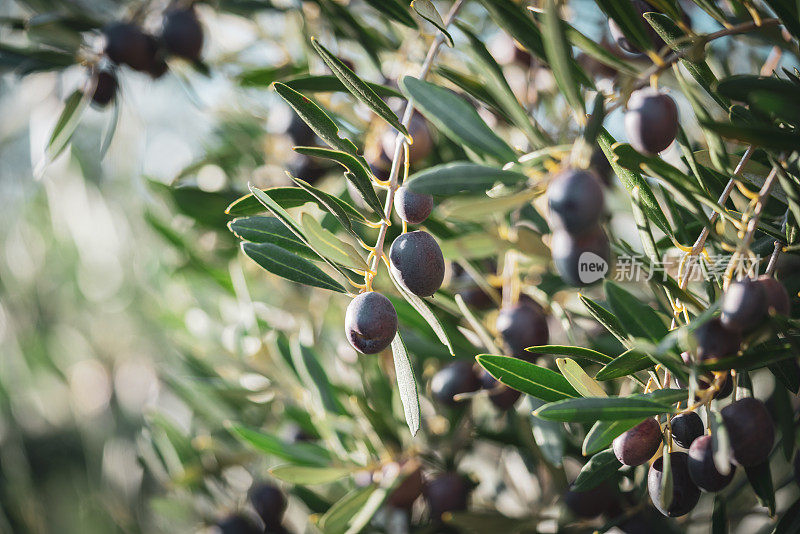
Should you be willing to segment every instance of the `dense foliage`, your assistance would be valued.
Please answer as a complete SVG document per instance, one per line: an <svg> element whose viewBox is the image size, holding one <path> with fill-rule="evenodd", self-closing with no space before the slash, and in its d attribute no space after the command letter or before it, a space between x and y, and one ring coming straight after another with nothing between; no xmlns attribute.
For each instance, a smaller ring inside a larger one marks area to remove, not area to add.
<svg viewBox="0 0 800 534"><path fill-rule="evenodd" d="M111 393L101 402L104 426L62 421L39 438L19 405L31 389L76 377L52 345L72 338L45 310L67 310L74 295L37 305L37 289L16 286L19 270L2 275L1 333L14 369L1 384L4 450L0 459L3 526L14 532L215 529L222 532L681 532L695 526L706 531L800 532L800 454L796 453L800 367L798 226L800 222L799 12L794 0L569 0L341 1L81 2L16 0L0 21L0 65L9 94L38 78L58 80L63 103L42 156L26 172L48 184L50 203L29 208L50 212L64 162L76 162L87 184L94 170L116 158L135 119L125 109L144 85L175 84L168 98L195 102L214 123L197 158L167 177L145 176L148 191L132 227L159 236L142 258L148 304L137 289L132 310L158 349L159 402L126 411ZM82 518L57 510L33 513L58 495L49 481L82 478L92 479L62 503L91 502ZM110 464L129 461L133 449L140 474L104 496ZM50 380L19 380L18 363L55 370ZM221 42L246 26L255 32L238 50ZM124 446L116 457L98 443L113 433ZM124 196L130 192L96 179L103 194ZM87 307L87 321L108 324L101 308ZM57 450L58 466L50 465L39 441ZM89 388L100 365L80 368ZM108 275L99 259L93 274L102 283Z"/></svg>

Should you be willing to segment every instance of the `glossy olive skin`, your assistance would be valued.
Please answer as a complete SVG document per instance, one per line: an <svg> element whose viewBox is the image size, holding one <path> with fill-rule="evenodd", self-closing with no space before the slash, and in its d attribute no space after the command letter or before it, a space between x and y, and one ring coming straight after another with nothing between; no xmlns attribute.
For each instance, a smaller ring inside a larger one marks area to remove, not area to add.
<svg viewBox="0 0 800 534"><path fill-rule="evenodd" d="M138 71L149 72L154 69L158 61L158 44L154 37L145 33L134 24L118 22L107 26L104 30L106 41L105 53L110 60L118 64L125 64Z"/></svg>
<svg viewBox="0 0 800 534"><path fill-rule="evenodd" d="M708 492L716 492L725 488L732 480L735 474L736 466L731 464L729 473L725 475L720 474L714 463L713 456L712 436L706 435L698 438L693 442L688 452L688 469L690 477L695 484L701 489Z"/></svg>
<svg viewBox="0 0 800 534"><path fill-rule="evenodd" d="M688 449L697 438L703 435L705 430L703 422L699 415L695 412L688 412L674 416L670 421L673 440L680 446Z"/></svg>
<svg viewBox="0 0 800 534"><path fill-rule="evenodd" d="M668 509L664 509L661 504L661 484L663 473L663 458L659 458L653 462L648 473L648 491L653 505L664 515L670 517L679 517L687 514L697 505L701 491L690 478L688 468L688 455L684 452L671 452L670 459L673 488L672 501Z"/></svg>
<svg viewBox="0 0 800 534"><path fill-rule="evenodd" d="M432 296L440 287L444 279L445 271L445 264L441 249L435 239L426 232L419 230L399 235L393 242L390 248L389 255L392 272L397 280L410 292L418 296Z"/></svg>
<svg viewBox="0 0 800 534"><path fill-rule="evenodd" d="M765 301L768 312L773 311L778 314L788 316L791 308L790 299L787 291L783 284L771 277L765 275L758 278L756 281L762 288L765 295Z"/></svg>
<svg viewBox="0 0 800 534"><path fill-rule="evenodd" d="M580 518L593 518L605 512L613 504L615 496L614 489L604 482L596 487L583 492L579 492L570 490L564 496L564 502L572 514Z"/></svg>
<svg viewBox="0 0 800 534"><path fill-rule="evenodd" d="M395 488L389 496L387 500L387 504L395 508L402 509L410 509L418 497L422 494L424 481L421 468L417 468L406 476Z"/></svg>
<svg viewBox="0 0 800 534"><path fill-rule="evenodd" d="M423 493L428 504L431 518L435 520L440 520L444 512L463 511L467 509L469 495L471 490L471 485L467 479L460 474L451 472L449 473L442 473L427 481L424 488Z"/></svg>
<svg viewBox="0 0 800 534"><path fill-rule="evenodd" d="M217 530L220 534L261 534L260 529L246 516L239 514L233 514L219 521L216 526Z"/></svg>
<svg viewBox="0 0 800 534"><path fill-rule="evenodd" d="M635 426L614 439L612 446L614 453L617 458L623 465L632 466L637 466L646 462L655 455L662 443L663 436L658 421L653 418L648 418L641 423Z"/></svg>
<svg viewBox="0 0 800 534"><path fill-rule="evenodd" d="M358 351L365 354L374 354L380 352L389 346L397 333L398 321L396 311L388 298L381 294L373 291L360 294L351 301L347 308L345 318L345 330L349 343Z"/></svg>
<svg viewBox="0 0 800 534"><path fill-rule="evenodd" d="M749 277L730 284L722 298L720 320L722 325L729 329L744 332L754 329L762 322L766 315L767 305L765 292L762 285Z"/></svg>
<svg viewBox="0 0 800 534"><path fill-rule="evenodd" d="M557 230L553 233L551 243L551 253L556 270L564 282L572 286L581 287L594 283L601 279L595 276L596 266L601 268L604 261L607 269L610 261L610 246L606 235L599 226L593 230L580 236L574 236L563 230Z"/></svg>
<svg viewBox="0 0 800 534"><path fill-rule="evenodd" d="M579 235L593 230L599 220L603 210L604 204L603 190L600 182L592 171L569 169L560 173L550 182L547 191L551 222L553 227L563 229L574 235Z"/></svg>
<svg viewBox="0 0 800 534"><path fill-rule="evenodd" d="M669 147L677 136L679 115L676 103L669 95L650 88L645 88L632 93L628 101L628 109L625 114L624 121L626 133L631 144L636 150L646 155L655 155Z"/></svg>
<svg viewBox="0 0 800 534"><path fill-rule="evenodd" d="M92 97L92 104L98 107L105 107L116 98L116 94L118 89L118 81L116 75L111 71L103 70L96 73L95 88Z"/></svg>
<svg viewBox="0 0 800 534"><path fill-rule="evenodd" d="M456 401L453 397L458 394L477 391L481 385L480 381L473 368L473 364L465 360L456 360L439 370L431 379L431 391L434 398L442 404L451 407L458 407L463 405L463 403Z"/></svg>
<svg viewBox="0 0 800 534"><path fill-rule="evenodd" d="M723 408L720 412L729 436L733 454L733 462L744 467L757 465L768 459L774 442L774 425L770 414L763 402L754 398L743 398Z"/></svg>
<svg viewBox="0 0 800 534"><path fill-rule="evenodd" d="M537 356L526 351L526 347L546 345L549 339L549 331L545 314L541 307L531 300L522 299L515 305L501 309L496 320L496 327L502 338L506 353L511 356L531 362Z"/></svg>
<svg viewBox="0 0 800 534"><path fill-rule="evenodd" d="M192 61L196 61L200 59L204 38L203 29L193 8L169 10L165 13L162 34L164 45L168 52L176 56Z"/></svg>
<svg viewBox="0 0 800 534"><path fill-rule="evenodd" d="M417 193L410 191L406 186L402 186L395 192L395 208L399 217L408 223L413 224L419 224L426 220L430 214L434 206L433 197L430 195Z"/></svg>
<svg viewBox="0 0 800 534"><path fill-rule="evenodd" d="M268 483L262 483L253 487L250 491L248 496L251 504L268 529L279 528L287 506L287 501L282 491L277 487Z"/></svg>
<svg viewBox="0 0 800 534"><path fill-rule="evenodd" d="M723 358L735 355L738 351L742 341L740 333L736 331L727 329L718 317L709 320L695 330L694 334L697 344L696 354L699 361L701 362Z"/></svg>

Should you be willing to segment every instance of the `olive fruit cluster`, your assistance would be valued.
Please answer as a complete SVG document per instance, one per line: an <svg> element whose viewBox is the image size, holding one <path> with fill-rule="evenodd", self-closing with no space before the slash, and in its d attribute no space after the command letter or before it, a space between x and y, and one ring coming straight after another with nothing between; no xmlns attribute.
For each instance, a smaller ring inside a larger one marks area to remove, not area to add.
<svg viewBox="0 0 800 534"><path fill-rule="evenodd" d="M678 109L674 100L668 94L649 87L632 92L629 99L624 119L626 133L631 144L636 150L646 155L654 155L668 148L674 140L678 131Z"/></svg>
<svg viewBox="0 0 800 534"><path fill-rule="evenodd" d="M730 441L732 456L727 472L721 474L714 459L713 436L705 434L703 422L695 412L687 412L674 416L670 422L674 443L689 450L685 452L678 451L670 453L670 467L672 474L672 498L669 508L662 507L662 494L663 458L659 458L651 465L648 475L648 490L653 503L662 514L672 517L684 515L693 509L699 500L700 491L717 492L728 486L734 477L737 466L748 467L758 465L768 460L774 441L774 425L765 404L756 398L743 398L732 403L721 410L722 420ZM636 444L642 449L652 445L640 431L641 443ZM617 454L617 440L613 448ZM635 439L635 434L626 440Z"/></svg>
<svg viewBox="0 0 800 534"><path fill-rule="evenodd" d="M584 286L598 280L604 272L598 277L595 269L604 264L607 270L610 255L609 242L599 223L604 204L604 197L601 182L593 172L588 170L567 169L554 177L548 187L548 202L551 223L554 229L551 244L551 252L556 269L563 280L572 286Z"/></svg>
<svg viewBox="0 0 800 534"><path fill-rule="evenodd" d="M183 8L176 7L165 10L161 34L156 36L146 32L133 22L115 22L107 26L103 31L105 38L104 55L115 65L126 65L134 70L147 73L154 78L160 78L167 70L166 56L171 55L193 61L199 61L204 39L203 29L193 7ZM91 101L96 105L102 107L114 100L118 89L118 82L114 69L101 69L94 74L94 91Z"/></svg>

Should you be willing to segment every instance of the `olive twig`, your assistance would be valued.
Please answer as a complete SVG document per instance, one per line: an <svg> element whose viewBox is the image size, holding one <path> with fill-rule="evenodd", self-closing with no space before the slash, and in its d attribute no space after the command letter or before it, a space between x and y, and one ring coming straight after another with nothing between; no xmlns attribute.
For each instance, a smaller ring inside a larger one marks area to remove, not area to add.
<svg viewBox="0 0 800 534"><path fill-rule="evenodd" d="M370 270L375 271L379 262L384 256L383 247L388 228L387 222L391 215L396 191L399 186L398 179L401 153L403 153L403 147L408 142L403 134L398 133L390 171L389 184L384 210L384 220L380 227L375 247L376 252L370 265ZM445 38L444 34L439 32L430 47L425 60L418 75L418 79L424 79L430 71L434 60ZM456 0L444 19L445 29L453 20L463 4L463 0ZM410 100L406 105L401 122L404 127L409 127L415 107Z"/></svg>
<svg viewBox="0 0 800 534"><path fill-rule="evenodd" d="M650 83L651 77L659 75L679 60L684 58L689 55L694 51L694 47L687 47L679 51L674 52L668 57L663 59L661 64L656 64L644 72L638 77L638 81L633 86L632 91L644 88ZM756 29L779 24L780 22L777 18L761 19L760 23L754 22L743 23L708 34L699 37L698 43L706 44L719 38L737 34L746 33ZM608 114L622 105L622 101L618 100L607 109L606 114Z"/></svg>

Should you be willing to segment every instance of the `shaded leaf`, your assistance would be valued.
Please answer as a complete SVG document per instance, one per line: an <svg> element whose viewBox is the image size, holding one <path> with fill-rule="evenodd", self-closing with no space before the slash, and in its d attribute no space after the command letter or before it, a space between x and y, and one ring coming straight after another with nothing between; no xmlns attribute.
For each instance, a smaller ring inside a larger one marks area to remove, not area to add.
<svg viewBox="0 0 800 534"><path fill-rule="evenodd" d="M324 484L334 482L343 478L351 474L357 468L349 467L320 467L289 465L282 465L270 469L270 474L276 478L291 484L308 485Z"/></svg>
<svg viewBox="0 0 800 534"><path fill-rule="evenodd" d="M612 477L622 465L616 457L612 449L606 449L594 455L582 468L570 489L577 492L587 491L596 487L606 480Z"/></svg>
<svg viewBox="0 0 800 534"><path fill-rule="evenodd" d="M241 247L245 254L267 271L294 282L338 292L347 293L346 289L323 271L308 261L285 250L276 245L269 243L258 243L242 242Z"/></svg>
<svg viewBox="0 0 800 534"><path fill-rule="evenodd" d="M235 219L228 224L230 231L240 239L256 243L271 243L286 250L313 260L318 260L319 256L292 232L276 217L255 216Z"/></svg>
<svg viewBox="0 0 800 534"><path fill-rule="evenodd" d="M454 44L452 37L447 30L443 20L433 4L430 0L413 0L411 3L411 7L423 18L435 26L444 36L449 47L453 48Z"/></svg>
<svg viewBox="0 0 800 534"><path fill-rule="evenodd" d="M511 357L483 354L476 357L478 363L486 369L495 379L508 386L521 392L549 402L557 400L573 398L578 396L577 392L569 382L561 375L549 369Z"/></svg>
<svg viewBox="0 0 800 534"><path fill-rule="evenodd" d="M410 177L407 186L411 191L438 196L450 196L460 194L473 194L484 193L499 183L507 186L522 185L527 182L527 177L523 174L465 161L442 164L417 172Z"/></svg>
<svg viewBox="0 0 800 534"><path fill-rule="evenodd" d="M568 399L550 403L537 410L534 415L551 420L570 422L619 421L619 420L640 418L674 412L673 407L644 398L634 396L632 397L582 398Z"/></svg>
<svg viewBox="0 0 800 534"><path fill-rule="evenodd" d="M571 346L555 345L542 345L544 346L527 347L525 351L535 354L555 354L579 358L583 358L601 364L607 364L615 359L592 349Z"/></svg>

